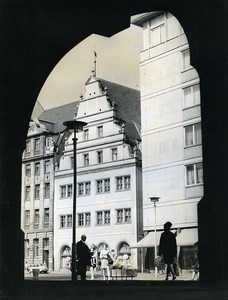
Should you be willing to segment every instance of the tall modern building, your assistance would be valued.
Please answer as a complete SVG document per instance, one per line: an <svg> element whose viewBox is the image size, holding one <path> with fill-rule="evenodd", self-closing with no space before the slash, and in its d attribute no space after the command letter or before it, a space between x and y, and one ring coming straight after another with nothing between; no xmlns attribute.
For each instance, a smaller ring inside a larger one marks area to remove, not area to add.
<svg viewBox="0 0 228 300"><path fill-rule="evenodd" d="M143 49L140 56L141 123L142 151L143 206L144 226L145 237L135 246L144 249L146 258L146 269L152 268L153 262L155 237L158 244L163 224L167 221L171 221L177 234L179 261L182 268L189 268L192 264L192 259L194 244L198 239L197 205L203 194L202 146L201 133L200 90L200 81L197 72L190 64L190 51L187 38L178 20L170 12L151 12L136 16L132 19L132 23L143 28ZM159 197L159 202L156 203L156 224L155 221L154 205L149 197ZM157 231L155 235L155 226Z"/></svg>

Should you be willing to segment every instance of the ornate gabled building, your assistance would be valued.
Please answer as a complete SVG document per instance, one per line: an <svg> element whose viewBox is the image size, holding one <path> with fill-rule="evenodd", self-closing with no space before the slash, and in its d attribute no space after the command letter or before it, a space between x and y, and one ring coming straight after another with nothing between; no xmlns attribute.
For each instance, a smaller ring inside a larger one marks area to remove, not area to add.
<svg viewBox="0 0 228 300"><path fill-rule="evenodd" d="M92 74L86 83L85 95L81 97L79 102L75 103L76 113L74 110L64 121L75 118L79 121L83 121L87 123L82 132L77 133L77 196L76 219L76 240L80 239L81 234L86 234L88 244L94 243L98 248L98 253L103 244L107 244L110 249L114 249L119 256L125 255L132 266L137 267L138 261L137 250L130 249L131 245L137 242L142 231L142 191L141 172L140 129L140 98L139 91L100 79ZM55 172L54 221L54 247L55 269L67 268L67 264L71 254L72 232L72 196L73 174L73 151L72 134L65 139L64 148ZM61 107L56 109L61 115Z"/></svg>

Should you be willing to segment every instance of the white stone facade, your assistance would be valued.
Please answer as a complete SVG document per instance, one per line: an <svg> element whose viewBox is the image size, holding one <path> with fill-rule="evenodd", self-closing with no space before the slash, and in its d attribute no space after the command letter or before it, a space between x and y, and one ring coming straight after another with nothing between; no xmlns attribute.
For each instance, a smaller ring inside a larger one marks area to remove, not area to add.
<svg viewBox="0 0 228 300"><path fill-rule="evenodd" d="M143 35L144 43L140 61L141 120L143 191L143 204L144 228L145 234L150 231L154 231L154 207L149 198L155 196L160 197L157 207L157 218L156 223L157 230L163 229L163 224L167 221L173 222L173 228L185 230L197 227L197 204L203 195L202 162L202 150L199 79L197 72L190 64L190 56L189 47L186 36L179 22L172 14L164 12L153 12L134 17L133 24L143 27ZM193 240L189 246L193 246Z"/></svg>
<svg viewBox="0 0 228 300"><path fill-rule="evenodd" d="M88 247L93 243L99 247L104 242L119 255L124 253L123 247L127 247L124 252L129 254L129 262L133 267L138 268L137 250L128 248L137 241L140 231L142 232L142 202L141 163L137 153L138 149L137 143L132 144L128 141L123 120L118 119L118 109L108 96L105 87L102 88L98 79L93 74L86 83L85 97L81 97L77 110L77 121L83 121L87 123L82 132L77 133L77 188L76 221L76 243L80 238L82 234L86 234ZM72 212L73 194L72 190L73 182L73 166L72 162L73 154L72 134L66 139L64 151L55 174L54 227L54 253L56 270L67 267L67 259L71 254L72 232Z"/></svg>

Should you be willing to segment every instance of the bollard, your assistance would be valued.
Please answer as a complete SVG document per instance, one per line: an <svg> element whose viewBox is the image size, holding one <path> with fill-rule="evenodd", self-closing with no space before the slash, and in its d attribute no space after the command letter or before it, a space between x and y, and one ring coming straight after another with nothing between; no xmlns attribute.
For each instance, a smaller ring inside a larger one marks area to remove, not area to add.
<svg viewBox="0 0 228 300"><path fill-rule="evenodd" d="M39 278L39 272L40 274L39 268L33 268L32 272L33 274L33 280L38 280Z"/></svg>

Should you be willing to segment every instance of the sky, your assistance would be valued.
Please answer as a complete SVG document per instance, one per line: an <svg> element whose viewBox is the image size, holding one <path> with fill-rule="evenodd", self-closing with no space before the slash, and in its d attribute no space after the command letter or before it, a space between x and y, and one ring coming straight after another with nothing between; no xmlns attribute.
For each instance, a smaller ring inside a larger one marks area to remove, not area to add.
<svg viewBox="0 0 228 300"><path fill-rule="evenodd" d="M94 67L94 50L97 54L96 61L96 76L100 78L127 86L132 88L139 89L139 66L140 52L142 49L142 28L132 25L130 27L116 34L109 38L95 34L92 34L68 52L59 62L51 72L41 90L37 99L45 110L78 100L81 94L84 94L85 90L85 83L90 76L91 72Z"/></svg>

